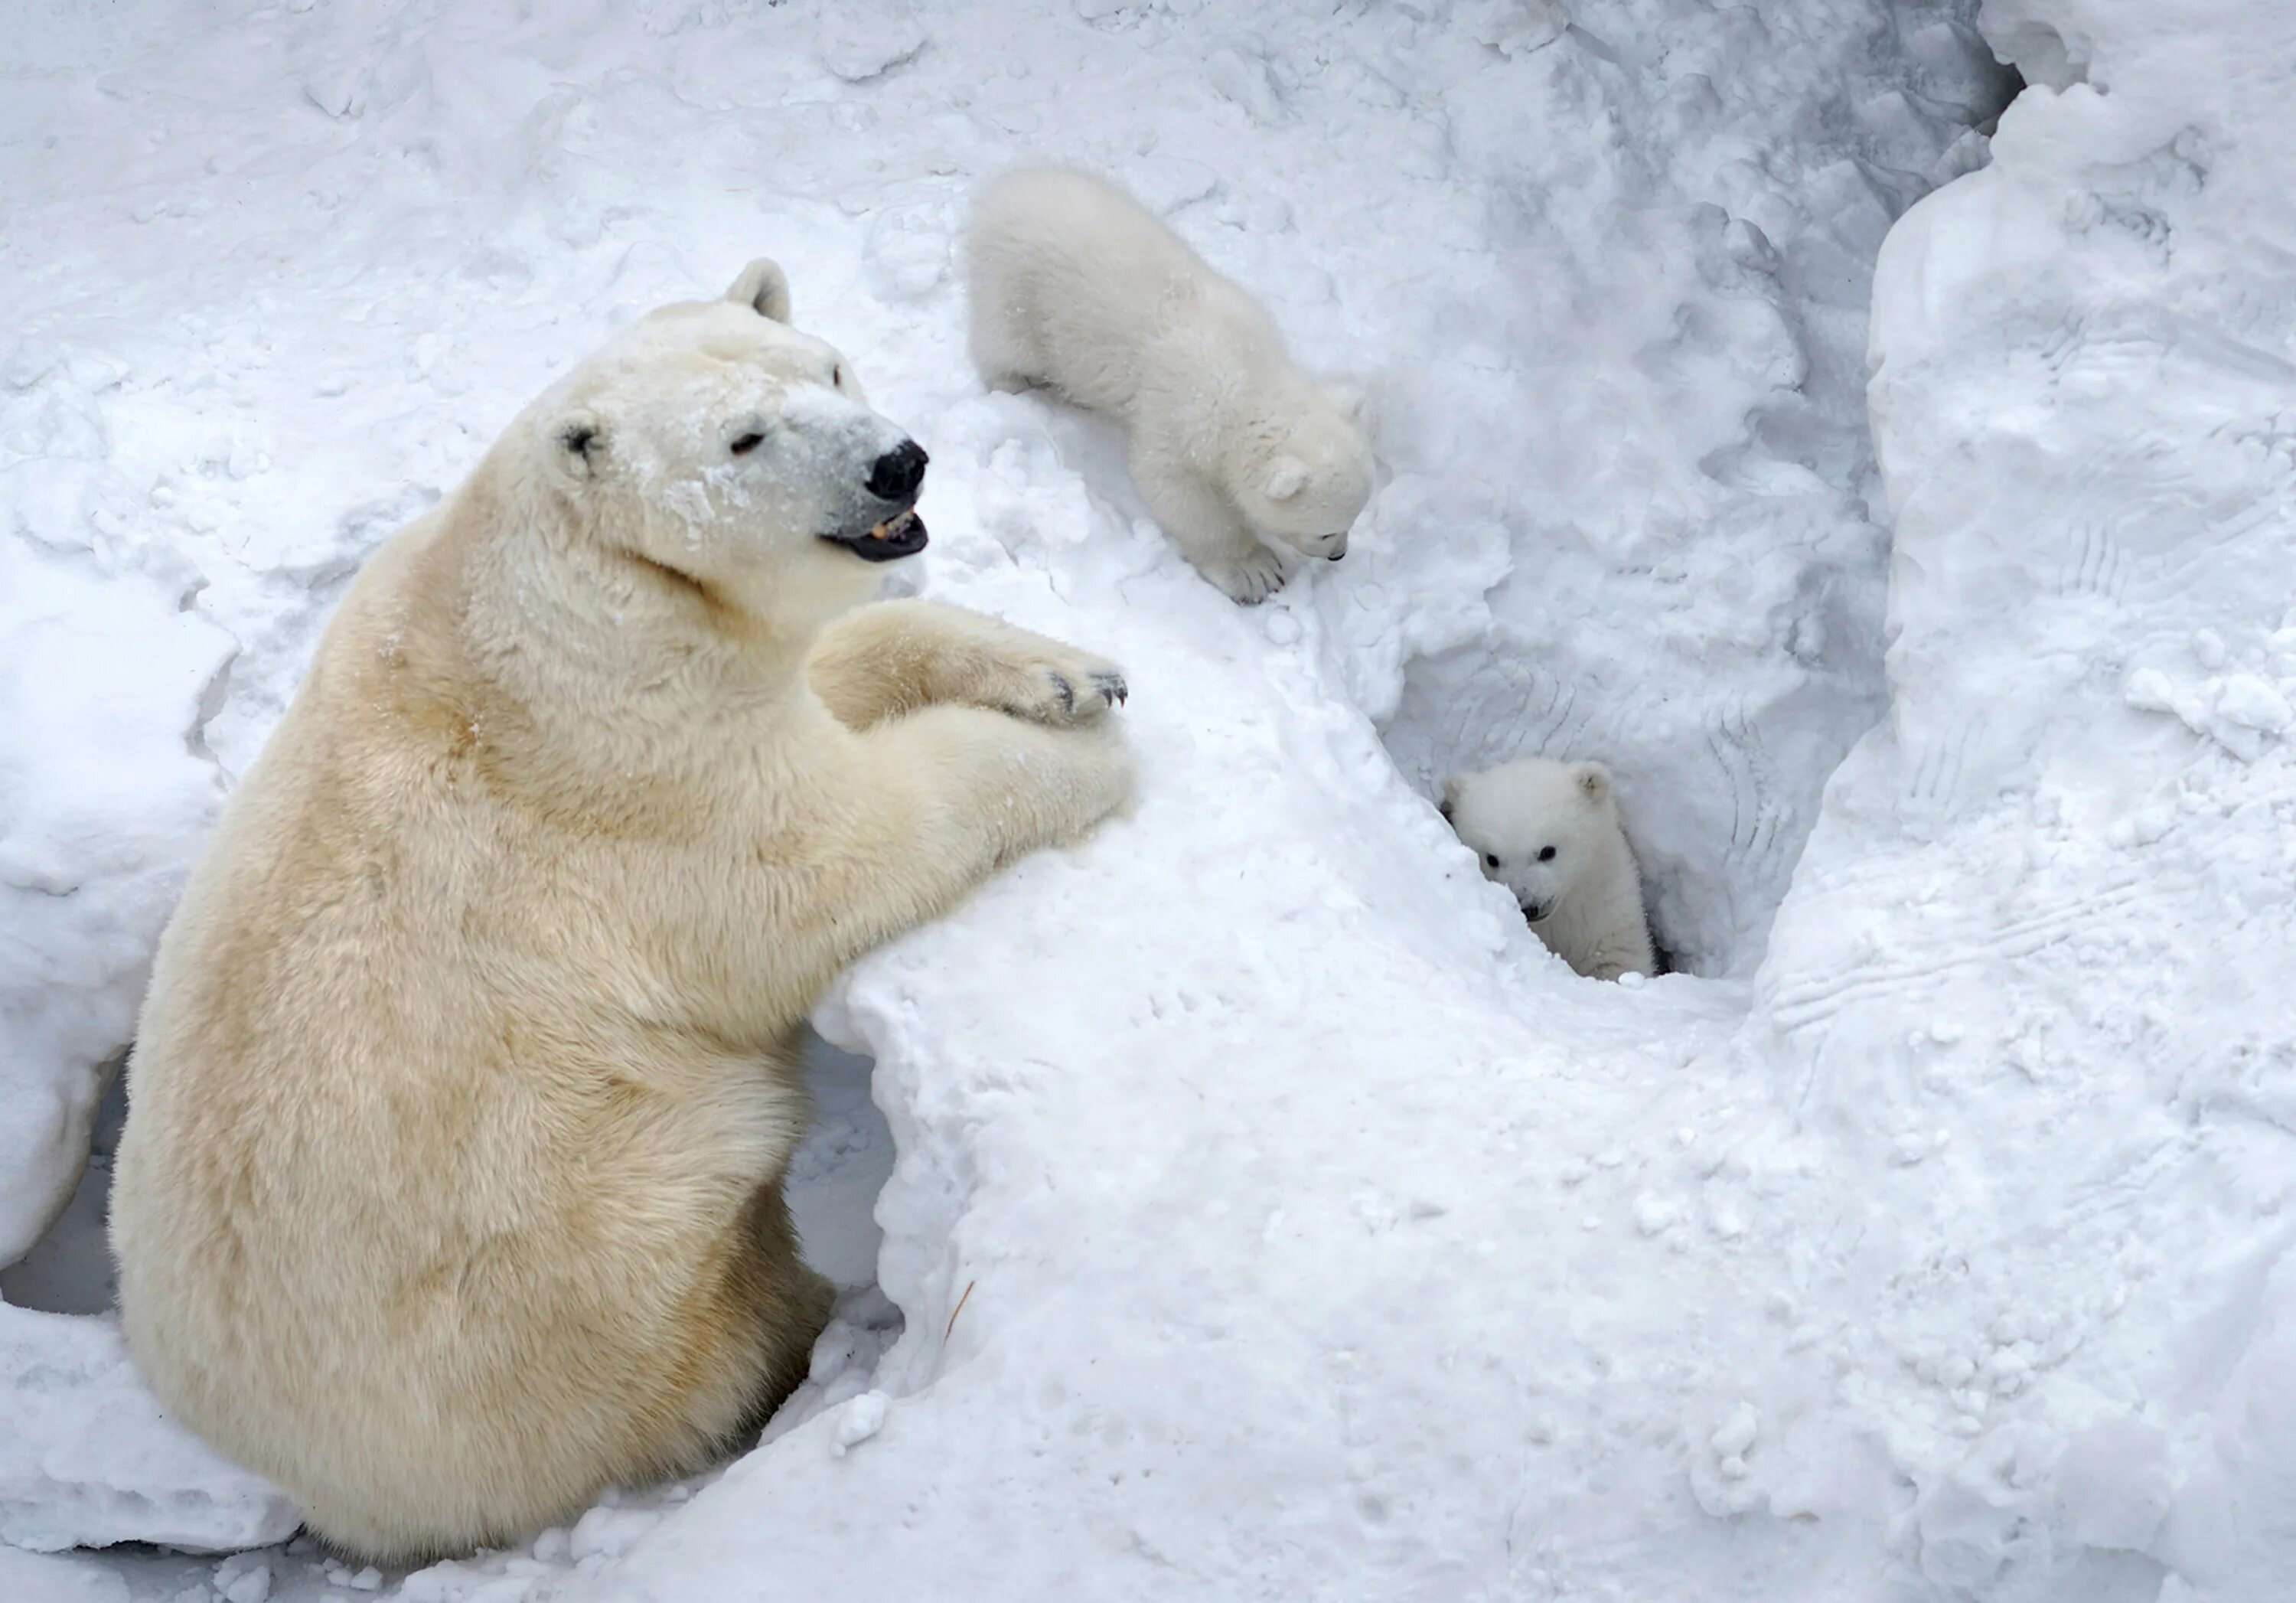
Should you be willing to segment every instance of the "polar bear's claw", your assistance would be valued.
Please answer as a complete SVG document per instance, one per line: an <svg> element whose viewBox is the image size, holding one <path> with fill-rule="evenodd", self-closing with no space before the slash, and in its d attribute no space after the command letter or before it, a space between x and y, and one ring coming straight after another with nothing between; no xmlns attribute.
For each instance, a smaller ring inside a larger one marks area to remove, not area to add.
<svg viewBox="0 0 2296 1603"><path fill-rule="evenodd" d="M1052 725L1072 725L1093 721L1126 699L1129 689L1120 670L1086 654L1062 653L1061 660L1016 663L1021 678L1004 693L993 697L993 703L1012 716Z"/></svg>

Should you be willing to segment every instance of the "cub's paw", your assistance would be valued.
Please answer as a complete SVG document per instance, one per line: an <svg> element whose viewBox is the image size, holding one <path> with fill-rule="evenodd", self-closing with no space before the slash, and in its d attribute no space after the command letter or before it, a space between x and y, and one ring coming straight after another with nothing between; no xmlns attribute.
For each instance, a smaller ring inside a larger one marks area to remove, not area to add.
<svg viewBox="0 0 2296 1603"><path fill-rule="evenodd" d="M1265 547L1259 547L1247 555L1202 568L1205 577L1241 605L1256 605L1283 587L1287 578L1282 558Z"/></svg>
<svg viewBox="0 0 2296 1603"><path fill-rule="evenodd" d="M1048 725L1067 726L1095 721L1128 698L1128 685L1121 670L1103 660L1047 642L1045 650L1029 659L1008 664L996 705L1010 715Z"/></svg>
<svg viewBox="0 0 2296 1603"><path fill-rule="evenodd" d="M982 366L980 372L984 385L989 391L996 393L1021 394L1042 387L1043 381L1032 374L1015 369L1000 366Z"/></svg>

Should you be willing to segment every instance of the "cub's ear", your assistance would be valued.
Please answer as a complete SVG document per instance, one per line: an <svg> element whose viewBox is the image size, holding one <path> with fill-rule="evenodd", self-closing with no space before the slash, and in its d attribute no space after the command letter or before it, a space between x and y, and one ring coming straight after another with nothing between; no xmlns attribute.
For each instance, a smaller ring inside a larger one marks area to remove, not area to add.
<svg viewBox="0 0 2296 1603"><path fill-rule="evenodd" d="M1576 765L1574 777L1581 791L1590 802L1600 802L1607 799L1611 793L1611 775L1606 767L1599 761L1588 761Z"/></svg>
<svg viewBox="0 0 2296 1603"><path fill-rule="evenodd" d="M1272 501L1285 501L1296 496L1306 485L1308 475L1306 464L1295 457L1283 454L1271 463L1263 487L1264 492Z"/></svg>
<svg viewBox="0 0 2296 1603"><path fill-rule="evenodd" d="M1451 819L1464 786L1465 776L1453 774L1446 777L1442 785L1442 798L1439 805L1439 811L1447 821Z"/></svg>
<svg viewBox="0 0 2296 1603"><path fill-rule="evenodd" d="M765 317L785 325L790 321L791 300L788 280L782 267L772 259L759 258L746 266L734 282L725 297L729 300L747 304Z"/></svg>
<svg viewBox="0 0 2296 1603"><path fill-rule="evenodd" d="M1369 411L1370 394L1364 386L1349 381L1334 381L1321 384L1318 388L1324 399L1349 423L1361 427L1365 423Z"/></svg>
<svg viewBox="0 0 2296 1603"><path fill-rule="evenodd" d="M569 485L580 486L593 481L603 472L609 444L605 424L596 414L584 407L560 414L545 426L546 460L553 473Z"/></svg>

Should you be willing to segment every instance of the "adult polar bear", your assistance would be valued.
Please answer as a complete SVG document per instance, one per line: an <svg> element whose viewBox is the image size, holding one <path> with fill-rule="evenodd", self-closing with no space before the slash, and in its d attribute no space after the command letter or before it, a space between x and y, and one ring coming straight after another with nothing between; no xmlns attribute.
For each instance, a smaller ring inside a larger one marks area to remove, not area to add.
<svg viewBox="0 0 2296 1603"><path fill-rule="evenodd" d="M603 1487L695 1470L738 1439L802 1379L832 1290L799 1261L781 1182L807 1118L792 1040L821 988L860 952L943 911L1015 855L1078 839L1126 800L1132 769L1109 712L1125 685L1108 662L970 613L910 602L864 607L882 560L923 545L914 511L924 453L869 407L837 352L791 328L781 270L758 261L721 301L664 307L616 340L521 415L457 493L376 554L328 629L307 682L228 807L161 944L133 1060L111 1215L126 1332L138 1365L177 1418L297 1497L316 1532L357 1555L406 1562L505 1540L579 1511Z"/></svg>

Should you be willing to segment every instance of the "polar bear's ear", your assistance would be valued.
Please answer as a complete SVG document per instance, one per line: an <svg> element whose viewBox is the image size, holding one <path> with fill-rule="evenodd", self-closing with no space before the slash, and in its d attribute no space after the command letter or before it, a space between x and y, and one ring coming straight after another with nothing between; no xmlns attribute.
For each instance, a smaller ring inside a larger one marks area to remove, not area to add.
<svg viewBox="0 0 2296 1603"><path fill-rule="evenodd" d="M727 292L726 300L747 304L768 319L787 325L791 315L791 298L787 277L776 261L760 257L745 267Z"/></svg>
<svg viewBox="0 0 2296 1603"><path fill-rule="evenodd" d="M1611 776L1607 768L1597 760L1578 764L1574 770L1574 777L1584 794L1591 802L1599 803L1609 797L1611 788Z"/></svg>
<svg viewBox="0 0 2296 1603"><path fill-rule="evenodd" d="M1442 785L1442 799L1439 805L1439 810L1443 818L1448 820L1452 818L1464 787L1465 777L1458 774L1446 776Z"/></svg>
<svg viewBox="0 0 2296 1603"><path fill-rule="evenodd" d="M596 414L584 407L565 412L553 420L548 428L548 459L554 472L570 482L578 484L596 480L603 469L607 443L606 427Z"/></svg>
<svg viewBox="0 0 2296 1603"><path fill-rule="evenodd" d="M1269 499L1281 502L1295 497L1306 485L1308 475L1306 464L1295 457L1283 454L1270 464L1263 489Z"/></svg>

